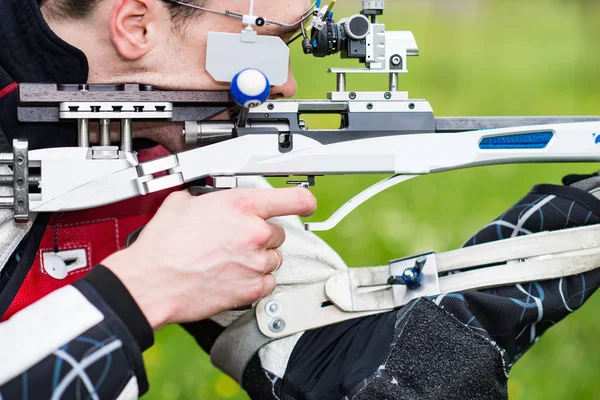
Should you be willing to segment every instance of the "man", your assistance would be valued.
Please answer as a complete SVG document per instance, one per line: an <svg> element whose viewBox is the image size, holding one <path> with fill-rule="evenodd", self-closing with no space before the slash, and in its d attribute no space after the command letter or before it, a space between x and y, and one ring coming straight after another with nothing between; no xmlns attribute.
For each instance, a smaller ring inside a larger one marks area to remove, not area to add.
<svg viewBox="0 0 600 400"><path fill-rule="evenodd" d="M420 299L395 312L349 321L275 341L264 346L244 370L242 385L254 399L280 398L506 398L506 371L547 327L581 305L598 286L598 272L560 280L481 291L441 295L433 299ZM218 89L227 87L212 80L203 68L205 36L209 30L236 32L240 29L239 21L197 11L166 2L151 0L110 0L86 1L47 0L41 8L48 24L61 39L84 52L83 54L54 37L59 54L44 59L70 58L64 68L70 76L34 77L37 81L64 82L139 82L172 89ZM205 264L205 253L188 260L179 254L199 243L219 243L223 236L195 238L163 236L164 227L185 223L182 233L197 232L189 223L226 215L228 206L213 208L225 198L211 195L201 199L210 213L198 215L185 193L167 201L131 250L117 253L103 261L123 282L153 327L166 323L199 320L222 311L252 302L270 290L245 298L236 297L235 290L218 293L229 285L236 288L247 269L236 269L223 278L197 287L205 277L186 272L187 280L176 279L178 266ZM34 377L42 393L80 394L109 398L128 390L132 369L140 382L144 371L139 362L139 351L134 344L128 353L121 360L111 361L111 365L129 365L121 370L90 364L88 353L107 348L106 337L94 332L55 351L48 370L41 362L1 386L0 393L22 394ZM595 177L589 177L579 187L536 187L526 198L473 238L468 244L500 239L515 234L563 228L600 222L600 202L586 191L598 186ZM303 232L296 220L277 220L285 227L288 240L281 247L286 261L276 276L279 287L315 282L345 266L339 257L313 236ZM94 289L93 300L104 296L104 317L125 337L141 337L138 323L127 320L106 294L107 278L99 284L97 269L75 285L79 290ZM184 325L208 352L225 328L245 312L230 311L201 322ZM297 21L309 4L303 0L256 1L256 14L284 22ZM179 127L165 126L161 131L137 130L137 134L167 146L172 151L179 150ZM70 214L51 224L60 233L48 236L49 248L57 235L59 242L82 215ZM217 10L246 11L248 4L232 0L197 2ZM46 28L30 0L23 6L26 18L37 17L20 26ZM174 319L151 294L162 292L167 298L179 297L169 303L180 307ZM264 219L271 216L311 212L314 204L305 207L272 213L254 212ZM36 134L33 129L26 132L38 145L51 146L48 135ZM283 97L294 93L292 78L285 86L273 90ZM72 385L79 363L89 378L81 378L83 385ZM72 64L84 65L89 62L89 80L84 71L77 75ZM61 144L72 144L75 135L65 128ZM291 33L267 27L261 33L287 36ZM270 249L283 240L263 240L261 249ZM247 228L234 219L226 222L232 229ZM150 283L139 275L150 265ZM105 367L113 384L108 386L102 378ZM206 293L199 305L193 293ZM107 214L93 215L92 221L105 219ZM72 368L61 367L70 360ZM76 350L70 359L66 352ZM33 229L27 240L36 236Z"/></svg>
<svg viewBox="0 0 600 400"><path fill-rule="evenodd" d="M238 190L195 199L185 192L171 194L133 246L121 252L126 236L149 220L167 194L145 200L87 212L39 215L31 228L14 225L8 212L4 214L0 313L6 322L0 325L0 383L0 396L72 397L79 386L67 367L80 358L86 386L92 397L138 396L147 390L140 353L153 343L152 331L170 323L201 320L226 310L247 305L270 293L276 285L272 273L282 265L280 248L286 237L282 227L266 220L283 215L307 215L315 211L315 198L306 190L296 188L281 190ZM0 15L5 22L0 29L0 137L4 152L14 138L27 138L32 149L73 145L75 137L71 125L21 124L16 119L16 82L50 82L59 83L126 81L144 82L166 88L210 89L219 87L202 75L199 43L185 27L199 18L184 7L156 1L46 1L39 5L35 0L1 2ZM73 249L84 250L83 266L60 278L52 275L52 257ZM149 136L173 151L180 150L180 133L137 130L139 137ZM273 90L280 96L293 92L294 82ZM157 156L165 150L145 150ZM189 80L189 73L197 74L199 80ZM83 280L78 280L101 261ZM30 304L57 289L41 301Z"/></svg>

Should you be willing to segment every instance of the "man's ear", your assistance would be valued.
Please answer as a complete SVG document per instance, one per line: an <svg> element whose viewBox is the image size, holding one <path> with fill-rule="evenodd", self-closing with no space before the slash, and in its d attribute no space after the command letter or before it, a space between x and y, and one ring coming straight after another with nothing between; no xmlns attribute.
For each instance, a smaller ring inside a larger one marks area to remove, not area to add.
<svg viewBox="0 0 600 400"><path fill-rule="evenodd" d="M136 60L144 56L152 48L154 44L149 38L149 32L151 28L156 28L158 9L155 0L115 0L111 11L109 23L110 38L113 45L121 57L127 60Z"/></svg>

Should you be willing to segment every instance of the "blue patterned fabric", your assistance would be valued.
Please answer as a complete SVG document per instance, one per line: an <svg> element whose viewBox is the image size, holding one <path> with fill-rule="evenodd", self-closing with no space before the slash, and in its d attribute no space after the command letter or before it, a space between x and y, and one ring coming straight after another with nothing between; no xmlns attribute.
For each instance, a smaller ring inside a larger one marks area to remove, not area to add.
<svg viewBox="0 0 600 400"><path fill-rule="evenodd" d="M109 399L120 393L131 378L135 376L129 367L129 363L121 341L102 324L91 329L68 344L58 349L24 373L3 385L0 389L0 398L9 399L48 399L52 398L61 399ZM119 377L119 381L115 381L114 377Z"/></svg>
<svg viewBox="0 0 600 400"><path fill-rule="evenodd" d="M434 301L466 325L489 337L506 351L509 367L524 354L547 329L584 304L600 285L600 270L594 270L580 275L539 282L526 283L497 288L436 296ZM551 231L600 223L600 201L586 193L574 188L546 185L539 185L515 205L481 230L468 241L465 246L469 246L492 241L544 231Z"/></svg>
<svg viewBox="0 0 600 400"><path fill-rule="evenodd" d="M130 381L135 380L139 395L149 390L140 347L131 332L115 312L104 300L90 283L84 279L79 281L73 285L103 314L103 320L72 340L68 337L68 343L61 347L40 355L41 360L14 378L0 386L0 400L61 399L85 399L89 400L118 398ZM2 362L11 362L1 358ZM40 342L45 339L40 337Z"/></svg>

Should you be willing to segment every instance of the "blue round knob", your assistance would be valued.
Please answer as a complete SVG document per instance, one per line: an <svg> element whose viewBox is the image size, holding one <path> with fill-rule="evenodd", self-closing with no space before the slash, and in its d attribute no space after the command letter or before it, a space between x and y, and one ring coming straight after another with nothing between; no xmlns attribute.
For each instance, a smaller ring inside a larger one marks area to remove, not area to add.
<svg viewBox="0 0 600 400"><path fill-rule="evenodd" d="M236 103L242 107L251 108L257 107L266 101L270 94L270 84L268 78L260 71L256 69L244 69L233 78L230 89L232 97Z"/></svg>

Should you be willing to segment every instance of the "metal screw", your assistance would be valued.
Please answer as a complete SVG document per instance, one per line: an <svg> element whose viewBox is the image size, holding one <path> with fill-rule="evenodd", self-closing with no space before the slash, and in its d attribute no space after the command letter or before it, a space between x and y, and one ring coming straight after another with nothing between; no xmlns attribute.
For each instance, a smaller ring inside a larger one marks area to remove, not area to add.
<svg viewBox="0 0 600 400"><path fill-rule="evenodd" d="M100 122L100 146L109 146L111 145L110 136L110 131L111 123L110 119L101 119Z"/></svg>
<svg viewBox="0 0 600 400"><path fill-rule="evenodd" d="M269 110L274 110L275 106L273 103L269 103L267 107Z"/></svg>
<svg viewBox="0 0 600 400"><path fill-rule="evenodd" d="M12 185L14 181L14 176L12 173L8 174L1 174L0 172L0 185ZM39 175L29 175L28 183L32 185L38 185L41 180L41 176ZM23 180L22 184L26 183Z"/></svg>
<svg viewBox="0 0 600 400"><path fill-rule="evenodd" d="M19 207L22 207L24 205L24 201L22 200L18 200L17 203Z"/></svg>
<svg viewBox="0 0 600 400"><path fill-rule="evenodd" d="M370 110L372 110L374 106L373 105L372 103L368 103L367 105L367 109Z"/></svg>
<svg viewBox="0 0 600 400"><path fill-rule="evenodd" d="M89 147L89 120L87 119L78 119L78 143L79 147Z"/></svg>
<svg viewBox="0 0 600 400"><path fill-rule="evenodd" d="M390 92L386 92L384 95L384 98L388 100L391 99L392 95Z"/></svg>
<svg viewBox="0 0 600 400"><path fill-rule="evenodd" d="M284 320L280 319L275 319L269 324L269 328L272 332L277 333L278 333L284 330L285 328L285 324Z"/></svg>
<svg viewBox="0 0 600 400"><path fill-rule="evenodd" d="M21 187L22 185L23 187L24 182L25 181L21 178L20 177L17 181L17 186Z"/></svg>
<svg viewBox="0 0 600 400"><path fill-rule="evenodd" d="M17 161L19 165L22 165L24 162L24 158L20 157L18 157Z"/></svg>
<svg viewBox="0 0 600 400"><path fill-rule="evenodd" d="M130 153L133 152L133 148L132 125L132 119L121 119L121 151Z"/></svg>
<svg viewBox="0 0 600 400"><path fill-rule="evenodd" d="M280 303L276 301L269 301L265 306L265 311L268 316L273 317L277 317L281 314L282 307Z"/></svg>
<svg viewBox="0 0 600 400"><path fill-rule="evenodd" d="M349 97L351 100L355 100L357 96L355 92L351 92L350 94L349 92Z"/></svg>
<svg viewBox="0 0 600 400"><path fill-rule="evenodd" d="M393 57L392 55L391 61L394 66L397 66L401 64L402 60L400 56L398 55L394 55Z"/></svg>

